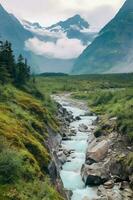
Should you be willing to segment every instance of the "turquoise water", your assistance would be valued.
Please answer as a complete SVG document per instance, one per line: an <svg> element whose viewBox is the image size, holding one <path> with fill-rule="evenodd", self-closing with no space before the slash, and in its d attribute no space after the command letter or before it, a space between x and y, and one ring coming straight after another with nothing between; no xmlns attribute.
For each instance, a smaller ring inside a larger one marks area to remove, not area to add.
<svg viewBox="0 0 133 200"><path fill-rule="evenodd" d="M71 128L76 130L76 135L70 137L70 140L64 141L62 141L62 147L67 150L74 150L74 152L68 157L68 161L64 164L60 173L60 175L64 185L64 188L68 190L72 190L73 194L71 200L84 200L84 198L88 198L90 200L95 199L93 198L97 197L96 193L96 189L91 187L85 187L85 185L83 181L82 182L81 171L82 166L85 162L86 152L88 146L88 142L90 139L90 141L94 139L93 133L91 133L88 128L88 132L81 132L79 131L79 127L83 124L87 126L87 127L91 127L94 120L95 122L96 118L97 117L91 116L85 116L86 112L85 110L77 108L76 106L71 106L71 104L63 99L63 101L60 97L57 101L61 104L67 109L67 111L71 112L74 117L80 116L81 120L79 120L75 121L70 124L70 130Z"/></svg>

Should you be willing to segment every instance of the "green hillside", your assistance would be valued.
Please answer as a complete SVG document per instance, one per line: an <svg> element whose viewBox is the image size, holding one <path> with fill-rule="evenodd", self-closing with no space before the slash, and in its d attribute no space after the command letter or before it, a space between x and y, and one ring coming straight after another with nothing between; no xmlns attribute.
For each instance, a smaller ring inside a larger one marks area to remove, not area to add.
<svg viewBox="0 0 133 200"><path fill-rule="evenodd" d="M102 73L111 72L115 73L120 72L118 73L125 72L133 72L133 56L132 52L133 42L133 4L132 0L127 0L116 16L101 30L97 38L93 41L91 45L86 48L76 61L74 66L73 69L72 73L77 74L84 74L89 73L87 74Z"/></svg>
<svg viewBox="0 0 133 200"><path fill-rule="evenodd" d="M58 122L55 118L55 107L49 97L48 99L41 94L36 88L34 81L30 74L30 68L28 65L26 60L20 55L17 61L15 60L11 44L7 41L4 43L0 42L0 200L49 200L63 200L52 185L50 179L48 167L52 159L50 154L48 145L46 145L50 132L54 136L59 130L59 126Z"/></svg>

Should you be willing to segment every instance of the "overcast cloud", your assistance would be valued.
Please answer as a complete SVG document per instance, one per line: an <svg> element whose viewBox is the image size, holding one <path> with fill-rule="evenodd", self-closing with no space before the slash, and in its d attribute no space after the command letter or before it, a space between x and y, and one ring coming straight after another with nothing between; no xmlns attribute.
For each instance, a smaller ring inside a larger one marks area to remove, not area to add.
<svg viewBox="0 0 133 200"><path fill-rule="evenodd" d="M36 21L40 23L44 26L47 26L57 22L58 21L63 20L75 14L79 14L87 19L90 24L96 27L99 29L107 23L116 13L122 5L123 4L125 0L1 0L2 5L10 12L16 15L16 16L33 22Z"/></svg>

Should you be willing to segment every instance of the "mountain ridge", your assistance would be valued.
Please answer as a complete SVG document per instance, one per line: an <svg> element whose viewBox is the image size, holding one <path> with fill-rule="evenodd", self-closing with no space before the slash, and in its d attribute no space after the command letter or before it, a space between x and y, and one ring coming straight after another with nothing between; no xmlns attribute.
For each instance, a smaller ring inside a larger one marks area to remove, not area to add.
<svg viewBox="0 0 133 200"><path fill-rule="evenodd" d="M73 67L72 73L76 74L85 73L108 73L132 72L133 70L133 65L132 67L133 59L132 55L133 39L133 6L130 6L130 5L132 1L131 0L127 0L119 11L116 15L99 33L98 37L95 38L95 39L90 46L88 46L78 58L75 63ZM126 66L128 65L129 67Z"/></svg>
<svg viewBox="0 0 133 200"><path fill-rule="evenodd" d="M83 29L84 28L89 28L89 23L78 14L77 14L73 16L68 18L69 19L67 19L63 21L59 21L59 22L48 27L46 28L49 29L53 28L57 26L58 26L58 25L62 27L67 28L71 25L73 25L77 24L79 27L79 28Z"/></svg>
<svg viewBox="0 0 133 200"><path fill-rule="evenodd" d="M88 43L92 42L97 33L95 32L90 32L89 30L90 26L88 22L78 14L75 15L63 21L60 21L50 26L46 27L41 26L39 23L32 23L26 20L22 20L22 23L27 30L28 28L28 30L41 35L42 37L43 33L41 32L44 32L44 38L45 36L45 31L49 32L56 35L63 33L61 34L66 34L66 35L68 39L77 39L81 40L81 41L84 45L88 45ZM38 33L37 31L38 29Z"/></svg>
<svg viewBox="0 0 133 200"><path fill-rule="evenodd" d="M33 37L32 33L25 29L23 27L19 21L13 14L9 14L2 6L0 3L0 16L1 20L0 21L0 28L1 26L0 33L0 38L3 40L8 40L13 44L13 48L15 52L15 54L24 53L24 42L22 42L28 39Z"/></svg>

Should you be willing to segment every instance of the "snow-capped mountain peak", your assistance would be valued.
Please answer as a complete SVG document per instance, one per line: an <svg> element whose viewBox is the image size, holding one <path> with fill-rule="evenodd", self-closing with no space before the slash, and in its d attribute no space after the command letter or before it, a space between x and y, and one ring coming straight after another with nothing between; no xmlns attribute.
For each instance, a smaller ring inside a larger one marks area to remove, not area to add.
<svg viewBox="0 0 133 200"><path fill-rule="evenodd" d="M76 29L81 30L83 30L85 28L89 28L89 23L81 17L81 16L77 14L78 15L73 15L75 16L71 17L64 21L61 21L49 27L47 27L48 30L52 30L59 26L63 29L62 30L66 32L67 31L70 29L75 29L76 26Z"/></svg>
<svg viewBox="0 0 133 200"><path fill-rule="evenodd" d="M21 20L21 22L24 27L25 28L30 30L35 29L42 29L43 27L37 22L32 23L26 20Z"/></svg>
<svg viewBox="0 0 133 200"><path fill-rule="evenodd" d="M78 14L63 21L61 21L48 27L43 27L38 23L33 23L29 22L26 20L22 20L22 23L24 27L35 34L40 35L41 39L46 39L46 36L49 41L54 40L55 40L55 38L61 37L59 36L65 34L68 39L76 39L80 40L83 44L83 45L87 45L88 44L92 41L96 34L93 32L91 32L90 26L88 22L79 15Z"/></svg>

